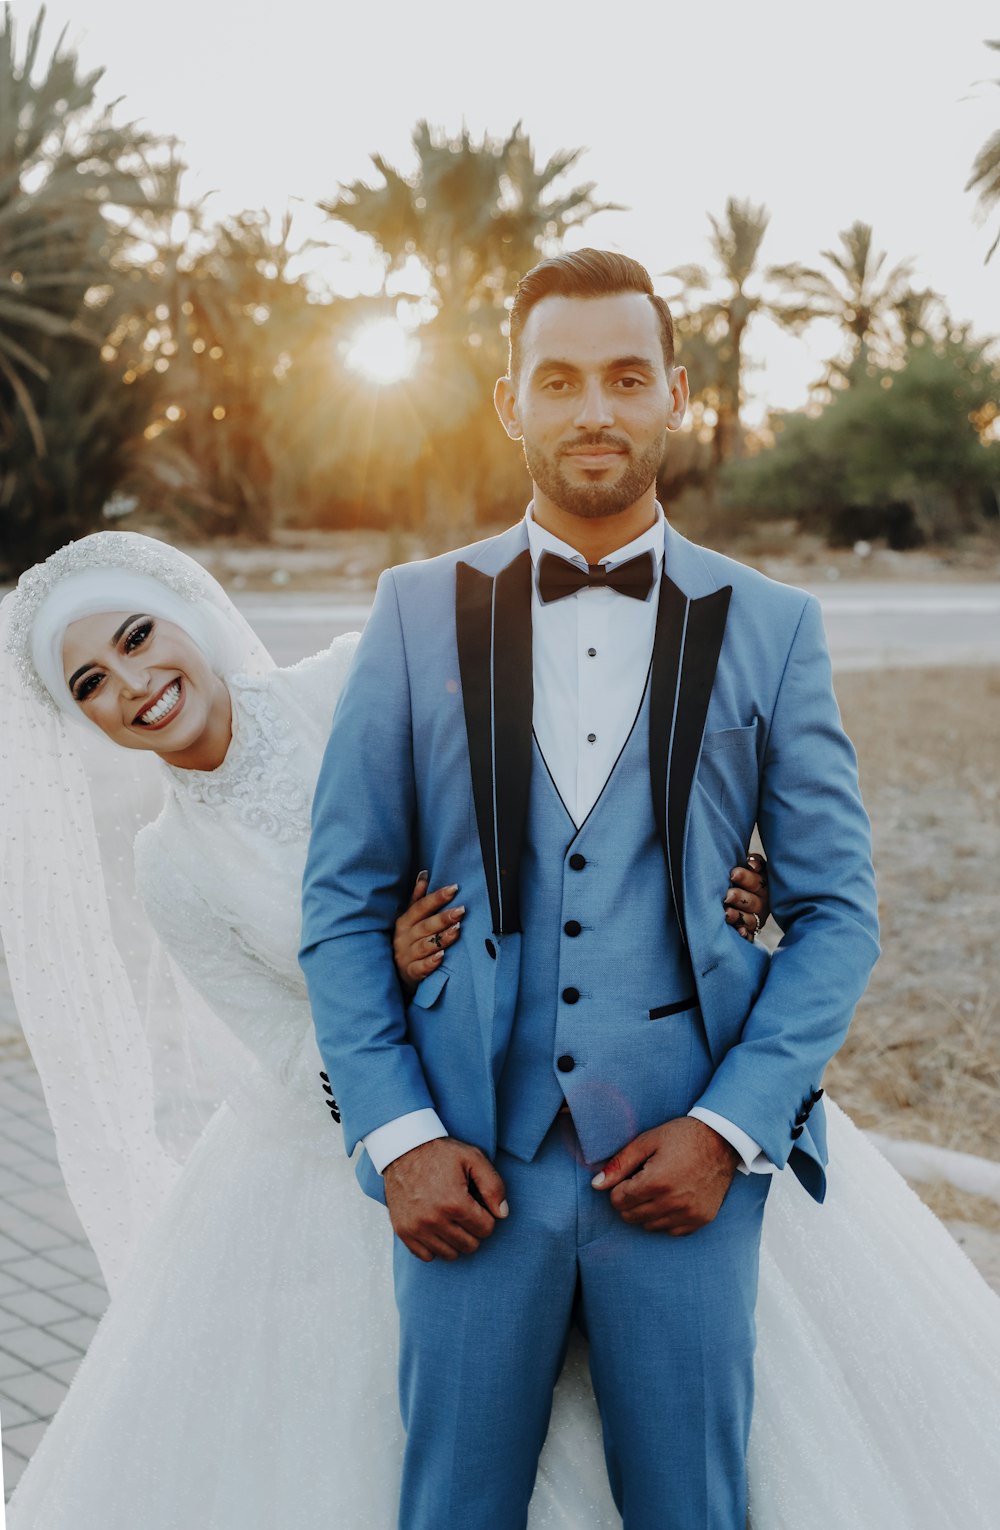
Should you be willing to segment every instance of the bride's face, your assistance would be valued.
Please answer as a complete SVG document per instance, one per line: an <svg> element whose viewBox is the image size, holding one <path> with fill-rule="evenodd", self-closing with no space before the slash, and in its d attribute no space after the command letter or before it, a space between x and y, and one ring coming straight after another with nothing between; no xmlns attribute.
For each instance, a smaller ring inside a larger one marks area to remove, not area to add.
<svg viewBox="0 0 1000 1530"><path fill-rule="evenodd" d="M230 738L231 704L228 691L194 641L177 625L149 615L122 611L81 618L67 628L63 642L64 675L76 704L112 741L124 747L156 752L173 764L209 770L221 762Z"/></svg>

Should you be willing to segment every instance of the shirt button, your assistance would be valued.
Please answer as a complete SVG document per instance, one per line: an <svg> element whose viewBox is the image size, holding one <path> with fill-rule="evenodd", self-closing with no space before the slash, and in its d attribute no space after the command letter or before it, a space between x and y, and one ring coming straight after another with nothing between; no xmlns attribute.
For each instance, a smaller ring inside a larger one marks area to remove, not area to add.
<svg viewBox="0 0 1000 1530"><path fill-rule="evenodd" d="M557 1067L560 1072L567 1073L573 1071L575 1066L575 1062L572 1056L568 1054L562 1054L557 1061Z"/></svg>
<svg viewBox="0 0 1000 1530"><path fill-rule="evenodd" d="M568 1004L576 1004L580 998L580 992L574 987L567 987L562 992L562 1000Z"/></svg>
<svg viewBox="0 0 1000 1530"><path fill-rule="evenodd" d="M564 925L564 932L567 936L576 937L580 935L582 930L581 924L577 921L573 920L569 920Z"/></svg>
<svg viewBox="0 0 1000 1530"><path fill-rule="evenodd" d="M597 656L597 651L595 647L590 647L587 651L588 656L593 657Z"/></svg>
<svg viewBox="0 0 1000 1530"><path fill-rule="evenodd" d="M595 733L589 733L587 736L587 741L592 744L596 742L597 736Z"/></svg>
<svg viewBox="0 0 1000 1530"><path fill-rule="evenodd" d="M570 868L576 871L580 871L586 867L587 863L586 858L578 852L571 854L569 861Z"/></svg>

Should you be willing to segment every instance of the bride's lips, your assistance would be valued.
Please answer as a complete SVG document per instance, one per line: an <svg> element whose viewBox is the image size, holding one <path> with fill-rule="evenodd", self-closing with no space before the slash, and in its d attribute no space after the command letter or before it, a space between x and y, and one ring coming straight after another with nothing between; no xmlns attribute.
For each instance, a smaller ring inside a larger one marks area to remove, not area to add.
<svg viewBox="0 0 1000 1530"><path fill-rule="evenodd" d="M176 717L184 702L185 695L181 677L177 676L162 687L161 691L133 718L133 726L141 727L145 731L156 731L166 726ZM165 714L157 717L156 721L149 722L142 720L157 709L165 696L175 688L177 692L177 699Z"/></svg>

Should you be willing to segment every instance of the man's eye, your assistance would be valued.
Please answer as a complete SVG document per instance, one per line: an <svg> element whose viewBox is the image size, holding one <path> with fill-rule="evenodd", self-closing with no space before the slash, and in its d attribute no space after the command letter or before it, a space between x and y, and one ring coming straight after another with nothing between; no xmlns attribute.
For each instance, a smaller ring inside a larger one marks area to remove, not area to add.
<svg viewBox="0 0 1000 1530"><path fill-rule="evenodd" d="M564 391L570 386L567 380L563 379L552 379L545 385L548 391L560 392Z"/></svg>
<svg viewBox="0 0 1000 1530"><path fill-rule="evenodd" d="M619 380L619 386L624 389L631 391L642 387L644 380L637 377L624 377Z"/></svg>
<svg viewBox="0 0 1000 1530"><path fill-rule="evenodd" d="M126 652L131 652L142 646L153 630L153 624L150 620L134 628L127 636L124 647Z"/></svg>

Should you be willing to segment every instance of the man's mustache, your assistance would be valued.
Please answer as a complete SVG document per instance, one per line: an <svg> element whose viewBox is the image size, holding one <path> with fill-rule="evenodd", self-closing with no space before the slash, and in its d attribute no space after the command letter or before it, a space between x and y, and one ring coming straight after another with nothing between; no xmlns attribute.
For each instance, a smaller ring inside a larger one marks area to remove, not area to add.
<svg viewBox="0 0 1000 1530"><path fill-rule="evenodd" d="M615 436L608 432L595 432L585 434L561 446L559 450L559 455L566 455L583 448L605 448L628 453L630 449L628 441Z"/></svg>

